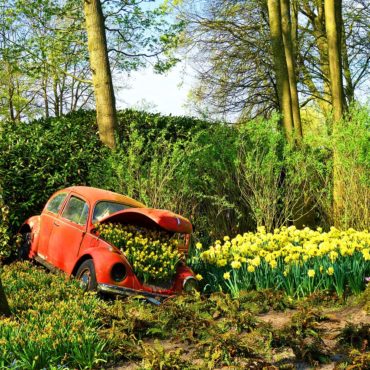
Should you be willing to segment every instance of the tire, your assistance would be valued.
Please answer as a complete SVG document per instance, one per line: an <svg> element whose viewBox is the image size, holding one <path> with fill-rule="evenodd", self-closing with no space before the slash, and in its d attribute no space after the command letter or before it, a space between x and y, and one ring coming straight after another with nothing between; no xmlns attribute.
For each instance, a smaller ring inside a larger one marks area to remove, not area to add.
<svg viewBox="0 0 370 370"><path fill-rule="evenodd" d="M31 232L27 232L22 234L21 239L20 245L18 249L18 259L22 260L26 260L29 259L29 255L31 246Z"/></svg>
<svg viewBox="0 0 370 370"><path fill-rule="evenodd" d="M78 269L76 275L76 279L78 279L83 290L86 291L95 291L97 288L97 283L95 269L94 265L93 260L90 259L83 262Z"/></svg>

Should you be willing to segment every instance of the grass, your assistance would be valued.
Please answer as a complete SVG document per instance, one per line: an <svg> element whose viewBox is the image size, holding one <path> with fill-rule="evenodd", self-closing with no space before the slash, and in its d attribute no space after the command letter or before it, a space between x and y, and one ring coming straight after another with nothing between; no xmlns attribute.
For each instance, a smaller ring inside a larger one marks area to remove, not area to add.
<svg viewBox="0 0 370 370"><path fill-rule="evenodd" d="M237 300L224 293L214 293L208 296L194 295L182 296L166 301L158 307L136 298L111 300L101 300L96 294L83 294L75 281L67 279L63 274L55 275L27 262L5 265L2 270L2 278L13 314L11 318L0 318L0 369L98 369L127 364L134 365L139 369L211 369L224 366L233 366L241 368L261 368L271 365L284 368L294 368L295 360L314 364L331 361L331 355L339 351L343 354L342 367L351 366L358 368L369 362L368 350L369 324L359 322L350 326L343 325L339 328L335 349L327 345L322 323L336 325L337 321L328 319L326 313L330 310L336 313L351 307L359 312L365 310L370 314L369 297L370 287L361 295L344 300L332 294L317 294L300 300L292 299L280 291L269 290L242 292ZM271 312L286 321L281 327L268 323Z"/></svg>

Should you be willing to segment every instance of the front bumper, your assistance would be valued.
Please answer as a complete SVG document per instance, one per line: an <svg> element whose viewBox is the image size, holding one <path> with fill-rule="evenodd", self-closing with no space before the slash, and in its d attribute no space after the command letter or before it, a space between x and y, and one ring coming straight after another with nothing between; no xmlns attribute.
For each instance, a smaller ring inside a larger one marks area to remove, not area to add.
<svg viewBox="0 0 370 370"><path fill-rule="evenodd" d="M104 293L115 294L123 296L142 296L152 303L156 304L160 304L164 300L174 295L159 294L154 292L150 292L141 290L137 290L129 288L113 285L100 283L97 287L97 290Z"/></svg>

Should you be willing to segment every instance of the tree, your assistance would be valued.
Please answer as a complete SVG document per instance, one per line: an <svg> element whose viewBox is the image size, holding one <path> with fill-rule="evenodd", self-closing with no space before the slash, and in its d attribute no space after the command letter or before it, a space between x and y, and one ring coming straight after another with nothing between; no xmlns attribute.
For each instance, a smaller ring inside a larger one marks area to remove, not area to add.
<svg viewBox="0 0 370 370"><path fill-rule="evenodd" d="M274 66L269 25L267 0L237 0L233 1L215 0L201 2L191 1L183 2L178 11L181 18L186 22L185 51L193 63L198 80L192 94L196 109L219 115L235 120L242 120L260 116L269 117L272 111L279 109L279 102L277 91L277 82L273 72ZM294 68L296 80L299 108L306 107L312 111L317 111L321 119L326 118L331 108L331 96L324 5L324 0L280 0L282 10L285 4L286 11L281 13L281 25L290 29L293 62L289 62ZM364 0L345 0L343 4L345 41L346 51L342 48L345 83L345 92L347 101L353 100L360 91L361 87L366 85L370 71L369 66L370 45L367 40L370 18L370 4ZM286 56L288 56L289 40L287 29L283 40ZM294 90L290 94L294 101ZM294 80L290 86L294 88ZM299 127L295 132L299 135Z"/></svg>
<svg viewBox="0 0 370 370"><path fill-rule="evenodd" d="M12 120L32 119L41 115L46 117L57 116L79 108L92 105L94 89L97 112L97 120L102 141L110 147L114 147L115 106L112 79L112 70L130 72L151 63L157 72L164 72L178 61L170 52L177 43L178 34L182 27L181 23L170 23L166 17L167 11L165 6L151 8L151 0L104 0L80 1L68 0L40 0L36 3L23 0L0 0L1 11L0 22L0 56L6 67L1 73L0 92L0 112L4 118Z"/></svg>
<svg viewBox="0 0 370 370"><path fill-rule="evenodd" d="M330 82L333 112L334 124L337 124L342 119L344 106L343 82L342 79L342 55L341 51L342 43L341 39L342 33L342 18L341 14L342 4L341 0L325 0L325 20L328 49L328 53L330 77Z"/></svg>
<svg viewBox="0 0 370 370"><path fill-rule="evenodd" d="M88 44L95 98L96 106L97 119L99 130L99 134L102 142L112 149L116 147L115 140L115 130L117 123L117 118L114 93L107 47L107 43L104 25L104 19L100 0L84 0L84 9L86 21L86 27L88 39Z"/></svg>
<svg viewBox="0 0 370 370"><path fill-rule="evenodd" d="M314 102L319 106L322 113L327 116L331 109L331 94L328 49L325 21L325 7L324 0L301 0L299 4L299 11L302 16L299 26L300 36L303 44L299 53L299 65L302 76L302 84L301 93L305 98L305 102ZM360 91L361 86L365 83L370 72L369 66L370 60L370 45L367 40L368 30L370 26L370 4L365 0L344 0L342 7L343 11L342 40L341 50L343 63L342 67L345 80L344 92L347 104L354 100L356 92ZM336 7L340 4L336 3Z"/></svg>
<svg viewBox="0 0 370 370"><path fill-rule="evenodd" d="M290 141L293 135L294 121L292 111L292 101L291 96L289 76L283 40L283 33L281 21L281 13L280 0L267 0L271 37L271 41L275 70L277 89L279 100L280 110L282 114L283 127L287 138Z"/></svg>
<svg viewBox="0 0 370 370"><path fill-rule="evenodd" d="M209 113L240 120L254 118L261 115L266 117L278 108L279 104L276 93L276 86L274 78L272 61L270 57L269 40L269 34L267 10L264 0L254 0L248 2L218 0L210 2L184 2L179 10L179 15L186 25L182 47L184 54L190 58L195 69L198 80L192 93L193 101L199 113L205 106Z"/></svg>
<svg viewBox="0 0 370 370"><path fill-rule="evenodd" d="M342 4L341 0L325 0L325 20L329 62L331 92L333 112L333 134L336 135L344 112L344 98L342 76L342 55L341 51L342 43L341 39L342 33ZM334 220L336 224L339 224L341 219L343 206L343 179L341 179L339 174L340 162L336 148L334 148L333 159L333 206Z"/></svg>
<svg viewBox="0 0 370 370"><path fill-rule="evenodd" d="M292 25L290 9L292 5L293 11L297 8L294 0L291 5L289 0L280 0L280 7L283 39L285 56L288 73L291 101L292 116L294 124L295 134L298 138L302 138L303 134L300 113L299 101L298 96L296 74L296 63L295 42L293 46L293 40L296 40L296 24L293 29ZM297 22L297 11L294 18Z"/></svg>
<svg viewBox="0 0 370 370"><path fill-rule="evenodd" d="M57 116L90 104L92 100L92 93L88 60L88 52L85 44L86 36L81 22L82 9L80 4L76 8L76 2L62 1L41 0L36 4L25 1L1 0L0 30L0 57L5 67L1 72L0 92L2 99L0 103L0 113L3 118L13 120L30 120L41 115L47 116Z"/></svg>

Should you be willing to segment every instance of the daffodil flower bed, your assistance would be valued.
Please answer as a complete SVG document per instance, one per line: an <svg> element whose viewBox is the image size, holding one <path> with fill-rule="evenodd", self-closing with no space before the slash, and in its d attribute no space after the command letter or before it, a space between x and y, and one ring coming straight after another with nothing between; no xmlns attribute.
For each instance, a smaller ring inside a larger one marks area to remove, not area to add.
<svg viewBox="0 0 370 370"><path fill-rule="evenodd" d="M133 268L137 277L146 283L168 282L173 278L176 273L176 268L182 257L178 250L179 241L175 238L171 238L171 236L167 231L153 230L138 226L109 223L110 224L97 224L97 231L102 238L123 251L123 252Z"/></svg>
<svg viewBox="0 0 370 370"><path fill-rule="evenodd" d="M231 239L227 235L223 241L218 240L206 250L202 250L197 246L199 260L203 265L205 281L215 290L226 290L237 296L241 289L263 289L267 288L284 289L290 296L303 296L318 290L336 291L340 297L346 290L358 294L365 286L365 277L370 275L370 233L366 231L357 231L352 229L341 231L333 227L327 232L323 232L320 228L313 230L306 228L300 231L293 226L275 229L273 233L266 232L265 227L259 227L256 233L249 232Z"/></svg>

